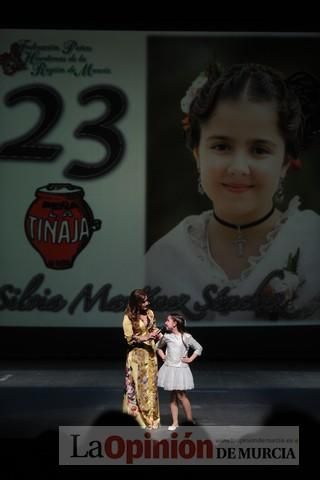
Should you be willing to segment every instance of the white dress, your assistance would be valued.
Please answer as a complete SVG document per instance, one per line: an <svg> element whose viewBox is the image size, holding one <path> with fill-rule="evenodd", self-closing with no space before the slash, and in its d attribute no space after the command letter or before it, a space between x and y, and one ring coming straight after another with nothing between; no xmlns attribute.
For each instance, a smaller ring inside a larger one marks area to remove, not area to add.
<svg viewBox="0 0 320 480"><path fill-rule="evenodd" d="M229 279L224 271L211 256L208 244L208 224L213 211L187 217L151 247L146 255L146 284L151 288L154 311L161 312L179 311L196 326L253 324L270 324L270 320L277 320L277 324L300 323L306 324L320 323L320 216L313 211L299 209L299 200L296 196L290 203L289 207L273 230L267 235L265 243L261 246L259 255L248 259L249 267L243 270L239 279ZM265 306L269 299L270 290L276 303L275 310L279 303L277 319L271 312L270 306ZM287 272L289 258L298 254L297 269L295 273ZM264 308L270 309L265 314L257 304L257 293L263 284L263 296ZM283 272L283 278L275 277L268 284L270 273Z"/></svg>
<svg viewBox="0 0 320 480"><path fill-rule="evenodd" d="M157 346L158 349L166 345L166 358L164 363L159 370L158 375L158 386L170 391L175 390L189 390L194 388L193 376L189 366L189 364L183 362L181 359L186 356L190 346L199 355L201 355L203 348L189 333L183 333L183 341L181 334L165 333Z"/></svg>

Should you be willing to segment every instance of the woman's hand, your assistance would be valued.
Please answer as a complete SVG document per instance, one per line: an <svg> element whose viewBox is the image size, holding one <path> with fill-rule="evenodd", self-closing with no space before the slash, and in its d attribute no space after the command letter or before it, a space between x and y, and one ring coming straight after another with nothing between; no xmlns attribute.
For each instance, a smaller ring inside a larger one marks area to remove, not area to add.
<svg viewBox="0 0 320 480"><path fill-rule="evenodd" d="M139 343L145 342L151 340L155 338L154 334L152 333L154 332L150 333L149 333L145 335L137 336L136 337L136 342Z"/></svg>
<svg viewBox="0 0 320 480"><path fill-rule="evenodd" d="M139 336L140 335L134 335L133 339L138 343L140 343L145 342L151 340L159 340L162 336L161 332L159 329L149 332L148 334Z"/></svg>
<svg viewBox="0 0 320 480"><path fill-rule="evenodd" d="M145 335L138 337L139 339L138 341L142 342L149 341L150 339L150 335L148 334L146 335Z"/></svg>
<svg viewBox="0 0 320 480"><path fill-rule="evenodd" d="M139 343L141 343L147 341L149 338L149 336L147 335L140 336L138 335L134 335L133 338L134 342Z"/></svg>
<svg viewBox="0 0 320 480"><path fill-rule="evenodd" d="M164 334L162 334L160 329L157 329L150 332L149 337L151 339L157 340L157 341L161 339L163 335Z"/></svg>

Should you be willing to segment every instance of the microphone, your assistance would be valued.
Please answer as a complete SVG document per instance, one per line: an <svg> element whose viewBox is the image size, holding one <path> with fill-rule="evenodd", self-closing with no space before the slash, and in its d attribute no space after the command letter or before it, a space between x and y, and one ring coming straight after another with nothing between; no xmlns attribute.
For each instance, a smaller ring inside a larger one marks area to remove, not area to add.
<svg viewBox="0 0 320 480"><path fill-rule="evenodd" d="M156 332L158 333L156 334L160 334L161 333L162 335L167 332L167 330L165 326L161 326L163 327L157 328Z"/></svg>

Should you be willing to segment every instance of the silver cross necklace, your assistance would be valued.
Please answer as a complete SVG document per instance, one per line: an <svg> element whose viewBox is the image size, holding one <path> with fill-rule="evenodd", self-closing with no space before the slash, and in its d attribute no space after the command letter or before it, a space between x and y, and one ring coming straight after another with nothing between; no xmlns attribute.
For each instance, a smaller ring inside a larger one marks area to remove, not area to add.
<svg viewBox="0 0 320 480"><path fill-rule="evenodd" d="M273 205L271 209L267 214L261 218L253 222L247 224L239 225L233 224L223 220L217 216L215 212L213 212L214 218L221 224L227 227L232 228L237 230L237 238L232 242L236 246L237 256L240 257L244 257L245 246L247 242L243 234L242 230L259 225L268 219L274 212L275 208Z"/></svg>

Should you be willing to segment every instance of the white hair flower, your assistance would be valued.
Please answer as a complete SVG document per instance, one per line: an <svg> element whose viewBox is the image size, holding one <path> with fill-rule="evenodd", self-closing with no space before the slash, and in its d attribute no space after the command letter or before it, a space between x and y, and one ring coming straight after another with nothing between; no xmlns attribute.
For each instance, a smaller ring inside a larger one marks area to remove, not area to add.
<svg viewBox="0 0 320 480"><path fill-rule="evenodd" d="M204 85L207 82L208 78L205 72L201 72L188 89L185 96L182 98L181 103L181 109L183 113L188 114L189 114L191 104L194 99L198 94L200 90Z"/></svg>

